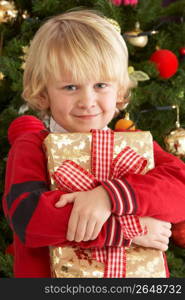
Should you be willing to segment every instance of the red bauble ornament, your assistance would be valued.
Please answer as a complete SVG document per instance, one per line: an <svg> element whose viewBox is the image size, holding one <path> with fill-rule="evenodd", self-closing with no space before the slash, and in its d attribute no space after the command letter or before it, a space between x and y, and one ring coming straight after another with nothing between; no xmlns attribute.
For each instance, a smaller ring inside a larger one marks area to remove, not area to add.
<svg viewBox="0 0 185 300"><path fill-rule="evenodd" d="M134 6L138 4L138 0L111 0L111 1L114 5L119 6L122 4L123 5L127 5L125 6L129 5Z"/></svg>
<svg viewBox="0 0 185 300"><path fill-rule="evenodd" d="M176 72L178 68L179 62L178 64L178 60L175 54L169 50L165 49L161 49L156 51L151 55L150 60L151 61L155 63L158 70L162 78L167 79L173 76Z"/></svg>
<svg viewBox="0 0 185 300"><path fill-rule="evenodd" d="M8 245L5 251L6 254L14 255L14 248L13 243L12 243Z"/></svg>
<svg viewBox="0 0 185 300"><path fill-rule="evenodd" d="M181 47L179 50L179 52L181 56L185 56L185 47Z"/></svg>
<svg viewBox="0 0 185 300"><path fill-rule="evenodd" d="M30 115L23 115L25 116L21 116L12 121L8 129L8 140L11 145L13 144L16 139L17 138L22 135L29 132L37 132L46 129L42 121L35 117Z"/></svg>
<svg viewBox="0 0 185 300"><path fill-rule="evenodd" d="M185 221L182 221L182 222L175 224L172 225L172 239L176 245L182 248L185 248Z"/></svg>
<svg viewBox="0 0 185 300"><path fill-rule="evenodd" d="M122 4L122 0L112 0L112 3L117 6L120 6Z"/></svg>

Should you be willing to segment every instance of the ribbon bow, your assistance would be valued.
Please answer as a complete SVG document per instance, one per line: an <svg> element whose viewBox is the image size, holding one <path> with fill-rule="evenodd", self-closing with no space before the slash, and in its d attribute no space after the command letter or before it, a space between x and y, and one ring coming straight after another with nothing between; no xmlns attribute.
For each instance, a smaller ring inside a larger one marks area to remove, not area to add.
<svg viewBox="0 0 185 300"><path fill-rule="evenodd" d="M137 154L134 150L127 146L113 159L114 137L114 132L109 129L107 130L92 130L91 170L91 173L86 170L71 160L65 160L58 169L54 172L53 176L59 188L67 192L88 191L98 186L103 181L114 179L119 179L129 173L141 173L144 169L147 163L146 159ZM124 247L116 247L112 246L112 247L97 248L93 249L93 255L95 259L105 264L104 277L124 277L126 261L125 251ZM123 227L125 223L122 221Z"/></svg>

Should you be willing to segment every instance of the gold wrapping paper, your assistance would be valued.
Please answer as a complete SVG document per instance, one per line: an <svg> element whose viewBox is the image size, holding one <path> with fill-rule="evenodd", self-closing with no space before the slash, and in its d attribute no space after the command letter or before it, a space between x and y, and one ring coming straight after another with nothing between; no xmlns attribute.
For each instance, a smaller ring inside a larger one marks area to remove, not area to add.
<svg viewBox="0 0 185 300"><path fill-rule="evenodd" d="M91 172L91 143L92 137L91 133L51 133L45 138L44 145L48 159L48 168L50 176L61 164L64 160L71 160L80 165L87 170ZM104 274L104 264L97 261L91 258L91 252L87 249L81 249L77 247L55 247L51 246L50 249L51 265L52 277L65 278L67 277L72 278L82 277L91 278L102 278ZM133 245L128 249L126 249L126 278L159 278L166 277L165 265L162 251L149 248L145 248ZM151 134L147 131L143 132L115 132L115 141L113 157L116 157L125 146L129 146L139 154L146 158L149 160L144 172L146 172L154 167L153 150L153 142ZM54 181L51 176L51 189L56 189Z"/></svg>

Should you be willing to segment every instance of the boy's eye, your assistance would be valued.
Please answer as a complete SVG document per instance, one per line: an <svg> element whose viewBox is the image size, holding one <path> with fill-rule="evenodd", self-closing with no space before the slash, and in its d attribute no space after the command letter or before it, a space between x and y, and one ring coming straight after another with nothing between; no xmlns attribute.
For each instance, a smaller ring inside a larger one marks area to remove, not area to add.
<svg viewBox="0 0 185 300"><path fill-rule="evenodd" d="M77 89L77 86L75 85L68 85L63 88L70 91L73 91Z"/></svg>
<svg viewBox="0 0 185 300"><path fill-rule="evenodd" d="M104 88L108 85L105 83L97 83L95 86L98 88Z"/></svg>

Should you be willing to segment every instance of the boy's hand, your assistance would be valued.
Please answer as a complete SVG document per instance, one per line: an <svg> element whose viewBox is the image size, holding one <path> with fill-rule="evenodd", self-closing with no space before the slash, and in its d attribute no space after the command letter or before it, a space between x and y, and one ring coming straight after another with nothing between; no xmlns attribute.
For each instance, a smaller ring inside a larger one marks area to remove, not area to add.
<svg viewBox="0 0 185 300"><path fill-rule="evenodd" d="M68 223L67 238L70 241L74 241L78 242L82 241L92 240L96 239L103 225L109 217L111 213L111 202L108 195L107 191L101 186L99 186L94 189L89 191L77 192L66 194L61 196L59 201L54 205L59 208L64 206L68 203L74 203Z"/></svg>
<svg viewBox="0 0 185 300"><path fill-rule="evenodd" d="M165 252L168 248L169 240L170 235L171 237L171 223L163 221L150 217L140 217L140 222L142 226L146 226L148 231L146 235L140 236L133 238L133 243L145 247L155 248Z"/></svg>

